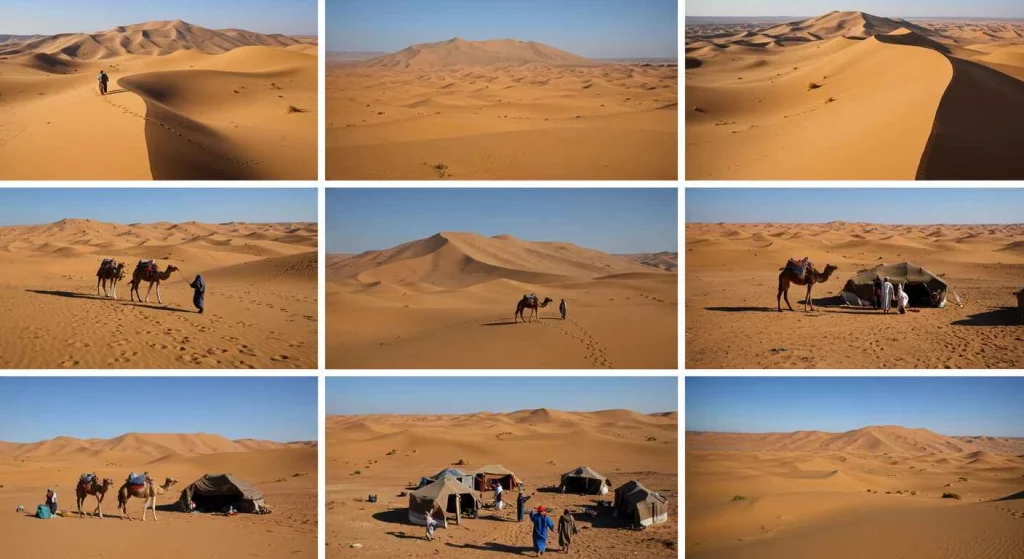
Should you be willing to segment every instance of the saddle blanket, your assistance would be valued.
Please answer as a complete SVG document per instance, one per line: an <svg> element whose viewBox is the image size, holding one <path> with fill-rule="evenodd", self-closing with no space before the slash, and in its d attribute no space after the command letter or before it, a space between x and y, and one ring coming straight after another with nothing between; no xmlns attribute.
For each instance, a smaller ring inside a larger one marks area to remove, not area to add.
<svg viewBox="0 0 1024 559"><path fill-rule="evenodd" d="M786 265L786 270L802 274L814 265L808 260L810 259L806 257L802 259L790 258Z"/></svg>
<svg viewBox="0 0 1024 559"><path fill-rule="evenodd" d="M108 258L103 260L101 264L101 268L108 268L115 267L116 265L116 260L112 258Z"/></svg>
<svg viewBox="0 0 1024 559"><path fill-rule="evenodd" d="M146 484L147 474L143 473L141 474L135 473L131 473L127 480L127 484L135 486L141 486Z"/></svg>
<svg viewBox="0 0 1024 559"><path fill-rule="evenodd" d="M91 473L83 473L80 477L80 483L86 484L90 483L96 479L96 475Z"/></svg>

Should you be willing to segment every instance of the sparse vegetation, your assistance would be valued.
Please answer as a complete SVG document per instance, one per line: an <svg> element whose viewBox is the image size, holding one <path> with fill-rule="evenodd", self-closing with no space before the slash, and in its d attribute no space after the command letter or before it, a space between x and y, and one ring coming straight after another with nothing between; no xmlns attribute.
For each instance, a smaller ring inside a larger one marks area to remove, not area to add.
<svg viewBox="0 0 1024 559"><path fill-rule="evenodd" d="M737 495L732 498L732 502L745 500L749 500L749 497L740 495Z"/></svg>
<svg viewBox="0 0 1024 559"><path fill-rule="evenodd" d="M449 169L447 165L443 163L438 163L434 165L433 164L432 168L438 175L439 178L444 178L448 176L448 169Z"/></svg>
<svg viewBox="0 0 1024 559"><path fill-rule="evenodd" d="M968 482L969 480L969 478L965 477L958 477L957 480L959 482Z"/></svg>
<svg viewBox="0 0 1024 559"><path fill-rule="evenodd" d="M837 100L833 97L829 97L825 102L826 104L834 102Z"/></svg>
<svg viewBox="0 0 1024 559"><path fill-rule="evenodd" d="M808 90L814 90L819 88L823 86L822 85L815 82L810 82L808 85Z"/></svg>
<svg viewBox="0 0 1024 559"><path fill-rule="evenodd" d="M287 109L287 113L289 114L298 113L305 113L310 112L309 110L300 108L293 105L289 105Z"/></svg>
<svg viewBox="0 0 1024 559"><path fill-rule="evenodd" d="M390 456L397 454L397 449L393 449L385 455Z"/></svg>
<svg viewBox="0 0 1024 559"><path fill-rule="evenodd" d="M361 470L355 470L352 475L361 475Z"/></svg>
<svg viewBox="0 0 1024 559"><path fill-rule="evenodd" d="M954 499L959 500L961 499L960 495L956 493L950 493L946 492L948 493L943 493L942 498L950 498Z"/></svg>

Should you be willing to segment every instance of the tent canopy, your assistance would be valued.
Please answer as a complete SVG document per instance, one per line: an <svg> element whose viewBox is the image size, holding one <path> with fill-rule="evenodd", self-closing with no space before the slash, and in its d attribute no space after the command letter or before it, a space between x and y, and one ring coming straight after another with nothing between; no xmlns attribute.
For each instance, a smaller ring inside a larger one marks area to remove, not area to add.
<svg viewBox="0 0 1024 559"><path fill-rule="evenodd" d="M607 492L607 488L611 483L609 479L589 467L582 466L562 475L560 486L569 492L575 493L596 494L603 494Z"/></svg>
<svg viewBox="0 0 1024 559"><path fill-rule="evenodd" d="M520 479L511 471L500 465L488 465L480 468L473 473L476 483L475 489L483 491L491 489L493 482L499 482L505 490L513 489L521 485Z"/></svg>
<svg viewBox="0 0 1024 559"><path fill-rule="evenodd" d="M472 489L474 477L473 474L466 473L454 468L449 467L444 469L437 473L431 476L421 478L420 482L417 489L436 481L440 480L446 477L452 478L466 486L468 488Z"/></svg>
<svg viewBox="0 0 1024 559"><path fill-rule="evenodd" d="M219 512L228 506L232 506L240 512L255 512L264 505L262 492L253 485L231 474L207 474L186 487L180 494L179 503L186 507L191 502L195 503L198 509L206 511Z"/></svg>
<svg viewBox="0 0 1024 559"><path fill-rule="evenodd" d="M893 285L902 284L910 300L910 305L917 307L927 306L940 307L945 304L945 294L948 288L947 283L937 275L918 265L908 262L902 262L893 264L882 264L870 269L859 272L848 280L842 289L841 296L847 304L858 306L873 306L875 279L888 277Z"/></svg>
<svg viewBox="0 0 1024 559"><path fill-rule="evenodd" d="M668 518L667 498L646 488L636 480L632 480L615 490L614 506L617 516L638 525L646 527L652 524L666 522Z"/></svg>
<svg viewBox="0 0 1024 559"><path fill-rule="evenodd" d="M426 525L427 516L433 516L443 523L445 513L453 513L477 509L479 494L452 478L446 476L409 494L409 518L412 523L420 525Z"/></svg>

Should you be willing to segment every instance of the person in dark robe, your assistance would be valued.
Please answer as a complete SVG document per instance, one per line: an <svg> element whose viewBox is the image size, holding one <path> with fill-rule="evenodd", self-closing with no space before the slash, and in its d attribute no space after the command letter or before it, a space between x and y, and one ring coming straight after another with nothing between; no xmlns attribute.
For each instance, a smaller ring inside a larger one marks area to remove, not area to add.
<svg viewBox="0 0 1024 559"><path fill-rule="evenodd" d="M520 488L517 498L517 521L521 523L524 519L525 513L525 504L532 496L525 496Z"/></svg>
<svg viewBox="0 0 1024 559"><path fill-rule="evenodd" d="M99 90L102 95L106 95L108 90L108 86L109 76L101 70L97 78L98 80Z"/></svg>
<svg viewBox="0 0 1024 559"><path fill-rule="evenodd" d="M564 553L569 552L573 536L579 532L574 518L568 509L565 509L558 522L559 545Z"/></svg>
<svg viewBox="0 0 1024 559"><path fill-rule="evenodd" d="M193 304L198 310L199 315L204 313L205 284L201 276L202 275L197 275L194 281L188 285L195 290L193 300Z"/></svg>
<svg viewBox="0 0 1024 559"><path fill-rule="evenodd" d="M559 310L562 318L564 320L566 319L567 311L567 305L565 299L562 299L559 306Z"/></svg>
<svg viewBox="0 0 1024 559"><path fill-rule="evenodd" d="M874 299L873 301L875 309L881 309L881 299L882 281L880 277L877 275L873 281L874 293Z"/></svg>

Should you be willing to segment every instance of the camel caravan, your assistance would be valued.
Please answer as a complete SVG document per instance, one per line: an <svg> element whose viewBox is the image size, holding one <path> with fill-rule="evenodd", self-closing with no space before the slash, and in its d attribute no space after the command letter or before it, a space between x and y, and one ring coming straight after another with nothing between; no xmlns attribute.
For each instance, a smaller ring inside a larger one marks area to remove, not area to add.
<svg viewBox="0 0 1024 559"><path fill-rule="evenodd" d="M131 301L135 302L135 296L138 295L138 301L148 303L154 284L156 284L158 304L162 304L160 283L169 279L174 271L178 271L177 267L170 265L162 272L154 260L148 260L140 260L136 265L129 283ZM109 298L117 299L116 287L118 282L124 279L126 264L110 257L103 260L97 273L97 295ZM148 283L149 287L144 302L139 290L139 285L144 282Z"/></svg>
<svg viewBox="0 0 1024 559"><path fill-rule="evenodd" d="M233 516L239 513L270 514L271 510L265 503L262 493L253 485L230 474L206 474L185 488L171 509L188 513L207 513ZM142 500L142 521L146 520L148 511L152 510L153 520L157 520L157 497L167 493L179 481L168 476L160 486L146 473L131 473L117 491L117 507L121 519L134 520L128 511L128 502L133 498ZM106 494L116 483L110 478L101 478L95 473L82 473L76 485L76 506L79 519L90 515L103 519L102 504ZM96 507L89 515L82 508L90 496L96 498ZM47 499L55 505L56 499L50 491ZM53 516L62 516L66 514L53 511Z"/></svg>

